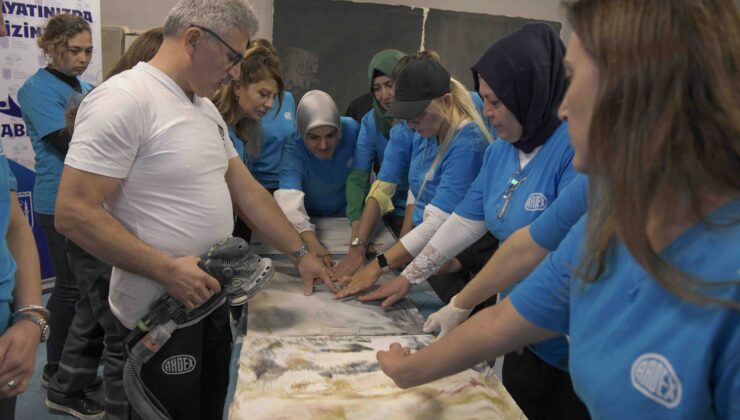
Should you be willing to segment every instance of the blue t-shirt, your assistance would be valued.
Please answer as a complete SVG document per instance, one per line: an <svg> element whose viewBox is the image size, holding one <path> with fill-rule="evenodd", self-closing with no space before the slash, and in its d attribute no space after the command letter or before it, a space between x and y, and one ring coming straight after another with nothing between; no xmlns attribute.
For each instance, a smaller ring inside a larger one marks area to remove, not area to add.
<svg viewBox="0 0 740 420"><path fill-rule="evenodd" d="M41 138L66 126L65 115L70 98L77 96L83 96L94 87L90 84L80 79L82 92L77 92L70 86L46 70L42 68L24 82L18 93L18 98L28 135L31 140L35 155L35 168L36 176L33 191L33 203L34 211L41 214L54 215L56 196L62 171L64 157L59 154L50 143Z"/></svg>
<svg viewBox="0 0 740 420"><path fill-rule="evenodd" d="M538 245L549 251L554 251L575 223L586 213L588 205L588 175L577 174L565 189L559 194L557 199L529 226L529 231L532 238Z"/></svg>
<svg viewBox="0 0 740 420"><path fill-rule="evenodd" d="M279 172L285 143L296 135L295 113L296 107L292 93L285 91L283 95L283 99L279 108L274 107L261 119L261 127L262 143L259 157L250 157L250 170L254 176L265 188L276 189L279 185Z"/></svg>
<svg viewBox="0 0 740 420"><path fill-rule="evenodd" d="M10 217L10 170L1 143L0 146L0 335L8 326L10 311L9 305L12 300L12 293L15 283L15 278L16 264L9 250L6 238Z"/></svg>
<svg viewBox="0 0 740 420"><path fill-rule="evenodd" d="M458 215L473 220L485 220L488 230L502 242L518 229L532 223L558 196L576 174L571 165L573 153L567 132L567 125L562 123L524 168L520 169L519 151L511 144L502 140L497 140L486 149L483 166L465 198L455 210ZM529 347L533 352L544 361L562 370L567 370L568 344L563 336ZM516 286L511 286L499 293L502 300ZM512 194L512 179L518 180L518 184Z"/></svg>
<svg viewBox="0 0 740 420"><path fill-rule="evenodd" d="M228 126L228 133L231 141L238 154L239 158L247 167L251 173L252 167L252 163L250 158L246 155L245 150L245 144L243 140L239 137L231 126Z"/></svg>
<svg viewBox="0 0 740 420"><path fill-rule="evenodd" d="M465 196L471 184L478 174L482 165L484 151L488 145L487 140L476 124L469 123L457 131L451 140L444 155L437 164L432 175L421 190L425 179L435 159L439 146L435 140L428 140L419 136L415 140L409 172L409 184L416 200L416 204L413 217L413 226L421 224L423 220L423 213L427 203L430 203L444 212L451 213Z"/></svg>
<svg viewBox="0 0 740 420"><path fill-rule="evenodd" d="M352 169L367 172L372 170L373 162L377 160L381 165L385 164L384 157L386 148L389 141L377 127L374 112L372 109L362 118L356 146L354 161ZM403 182L398 185L396 192L392 198L392 201L395 209L392 214L396 215L403 216L406 202L408 188L407 181L405 178Z"/></svg>
<svg viewBox="0 0 740 420"><path fill-rule="evenodd" d="M341 121L341 132L339 141L332 158L327 160L320 159L308 150L303 139L297 135L286 143L280 171L279 188L303 191L305 195L304 202L305 209L310 217L321 217L340 216L344 215L346 208L346 180L352 166L359 125L354 119L342 116Z"/></svg>
<svg viewBox="0 0 740 420"><path fill-rule="evenodd" d="M390 139L379 170L377 179L382 181L399 185L405 184L408 185L409 172L409 168L416 138L424 140L416 131L408 127L406 121L401 121L391 128L390 135Z"/></svg>
<svg viewBox="0 0 740 420"><path fill-rule="evenodd" d="M556 251L548 256L511 295L511 302L519 313L530 322L543 328L570 334L570 372L574 388L594 418L613 419L636 418L654 419L667 418L695 419L740 418L740 312L716 305L698 304L681 299L661 286L634 258L621 242L616 243L606 259L605 272L596 283L587 284L572 274L581 261L586 215L573 228ZM660 252L661 258L682 272L707 280L716 285L729 280L740 281L738 253L740 246L740 225L736 222L740 209L740 200L736 200L713 212L710 219L723 227L719 228L698 224L690 228ZM729 301L740 302L740 286L727 287L706 287L700 292Z"/></svg>

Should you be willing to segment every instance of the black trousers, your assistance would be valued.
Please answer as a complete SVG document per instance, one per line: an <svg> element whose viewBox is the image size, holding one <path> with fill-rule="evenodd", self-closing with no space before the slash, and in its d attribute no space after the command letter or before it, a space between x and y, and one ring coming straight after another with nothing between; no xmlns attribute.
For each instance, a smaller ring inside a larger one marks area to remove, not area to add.
<svg viewBox="0 0 740 420"><path fill-rule="evenodd" d="M532 351L525 347L522 354L514 352L510 353L505 356L502 372L504 386L511 395L527 417L532 420L570 420L589 419L590 417L587 409L574 392L569 374L548 364L535 355Z"/></svg>
<svg viewBox="0 0 740 420"><path fill-rule="evenodd" d="M77 282L68 263L65 240L64 236L57 232L54 226L54 216L34 213L34 217L39 223L45 235L51 261L56 277L54 286L47 304L47 309L52 313L49 321L50 335L46 343L47 353L47 364L44 370L47 375L52 376L57 370L69 329L75 316L75 306L80 297Z"/></svg>
<svg viewBox="0 0 740 420"><path fill-rule="evenodd" d="M0 399L0 419L7 420L15 420L15 409L16 405L17 397L10 398Z"/></svg>
<svg viewBox="0 0 740 420"><path fill-rule="evenodd" d="M432 288L442 301L448 304L452 298L464 288L475 276L483 267L491 257L498 247L498 240L488 231L484 236L460 253L457 257L461 264L462 269L456 273L438 274L430 277L428 281ZM484 308L495 304L497 296L493 296L475 308L473 314Z"/></svg>
<svg viewBox="0 0 740 420"><path fill-rule="evenodd" d="M229 380L229 369L232 339L229 323L227 306L223 305L200 322L189 327L176 330L169 341L142 368L142 381L173 418L180 420L222 420ZM140 418L132 406L132 418Z"/></svg>
<svg viewBox="0 0 740 420"><path fill-rule="evenodd" d="M103 360L104 364L105 406L108 419L127 419L129 415L127 402L122 382L123 362L122 346L108 345L108 335L125 337L125 330L116 320L110 309L108 298L111 270L111 266L95 258L71 241L66 241L70 269L77 280L81 297L76 306L76 313L68 334L58 371L55 377L49 384L48 393L62 397L79 395L96 380L99 362Z"/></svg>

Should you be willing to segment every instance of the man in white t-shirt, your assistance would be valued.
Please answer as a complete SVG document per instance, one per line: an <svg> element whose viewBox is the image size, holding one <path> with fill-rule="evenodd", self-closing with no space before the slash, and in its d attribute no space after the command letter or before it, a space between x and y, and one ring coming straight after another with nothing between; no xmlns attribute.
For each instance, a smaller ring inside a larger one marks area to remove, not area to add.
<svg viewBox="0 0 740 420"><path fill-rule="evenodd" d="M152 302L166 292L190 308L197 307L220 289L219 283L197 266L198 257L211 246L231 234L233 227L232 200L243 214L276 248L292 256L304 280L306 294L311 293L316 278L335 289L326 269L307 250L268 192L252 176L237 155L228 136L227 126L208 97L232 78L239 79L242 54L257 26L256 18L243 0L180 0L170 12L164 24L164 41L155 58L107 81L88 95L78 111L74 136L67 155L56 207L56 228L94 255L113 265L109 299L112 311L126 329L131 329L149 310ZM227 386L231 339L227 311L218 310L196 325L176 331L171 340L144 367L141 378L173 418L221 418ZM172 357L195 362L180 364L189 368L173 371L172 364L162 363ZM108 344L120 346L124 336L108 337Z"/></svg>

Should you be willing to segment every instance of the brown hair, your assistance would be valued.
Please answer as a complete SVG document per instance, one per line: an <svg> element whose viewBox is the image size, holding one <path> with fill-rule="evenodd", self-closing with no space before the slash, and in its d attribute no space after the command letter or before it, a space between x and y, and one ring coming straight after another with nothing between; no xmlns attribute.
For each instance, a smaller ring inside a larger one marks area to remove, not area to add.
<svg viewBox="0 0 740 420"><path fill-rule="evenodd" d="M163 30L161 26L147 31L138 36L105 77L106 80L117 74L130 69L140 62L147 62L155 56L163 41Z"/></svg>
<svg viewBox="0 0 740 420"><path fill-rule="evenodd" d="M91 32L89 24L82 17L65 13L61 13L53 16L49 19L43 29L41 36L36 38L37 44L49 61L53 63L54 59L59 58L67 49L69 40L80 33L85 32Z"/></svg>
<svg viewBox="0 0 740 420"><path fill-rule="evenodd" d="M689 276L662 259L649 240L648 221L657 206L664 210L660 227L676 218L675 209L687 208L692 219L709 225L702 194L737 197L740 186L740 87L736 80L740 70L740 19L737 8L728 0L580 0L565 3L568 20L599 69L600 77L596 104L590 128L588 165L594 173L591 179L585 252L580 270L586 282L595 282L604 272L606 259L617 239L623 242L633 256L660 285L683 299L703 303L717 303L735 309L740 309L740 303L716 298L706 294L706 286L735 286L739 281L713 282ZM734 218L728 225L736 225L739 220Z"/></svg>
<svg viewBox="0 0 740 420"><path fill-rule="evenodd" d="M241 64L241 73L240 82L250 84L270 79L275 80L278 90L278 103L274 105L279 108L282 103L284 88L284 82L282 76L281 62L277 52L271 43L264 39L255 39L249 44ZM237 82L232 80L217 93L213 101L227 124L235 129L238 135L248 145L251 155L259 154L261 136L254 134L259 127L254 124L239 118L239 109L238 100L234 93Z"/></svg>

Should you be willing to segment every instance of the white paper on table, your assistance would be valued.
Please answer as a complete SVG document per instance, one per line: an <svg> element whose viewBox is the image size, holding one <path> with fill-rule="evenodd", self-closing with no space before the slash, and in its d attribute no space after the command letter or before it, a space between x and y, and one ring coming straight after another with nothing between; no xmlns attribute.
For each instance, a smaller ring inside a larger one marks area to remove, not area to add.
<svg viewBox="0 0 740 420"><path fill-rule="evenodd" d="M468 370L428 384L404 390L399 388L380 369L376 359L376 351L387 349L393 341L416 350L432 341L432 335L414 335L410 336L342 337L319 336L307 337L245 337L239 362L236 390L229 412L229 419L377 419L382 420L405 419L522 419L524 415L492 371L486 366Z"/></svg>

